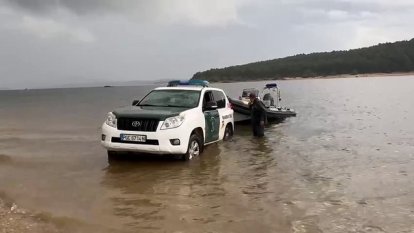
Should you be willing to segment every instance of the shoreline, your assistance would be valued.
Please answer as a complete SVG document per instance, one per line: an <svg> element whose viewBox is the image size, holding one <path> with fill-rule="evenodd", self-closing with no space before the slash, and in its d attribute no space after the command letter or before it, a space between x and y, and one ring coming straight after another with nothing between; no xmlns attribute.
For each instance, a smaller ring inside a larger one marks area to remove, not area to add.
<svg viewBox="0 0 414 233"><path fill-rule="evenodd" d="M381 77L404 76L414 76L414 71L410 72L405 72L383 73L356 74L344 74L323 76L305 77L294 77L272 78L255 79L239 80L228 80L212 81L208 81L211 83L229 83L250 82L273 81L296 80L302 80L325 79L331 79L354 78L364 78ZM116 85L112 86L90 86L68 87L64 87L32 88L18 89L0 88L0 92L19 91L47 90L66 89L92 88L107 88L124 87L145 86L149 85L150 86L154 86L162 84L158 81L151 84L139 85L132 85L120 86Z"/></svg>
<svg viewBox="0 0 414 233"><path fill-rule="evenodd" d="M116 231L113 229L109 230L98 225L85 223L75 219L64 217L60 217L54 216L48 213L34 211L22 208L18 206L7 197L0 192L0 232L20 232L43 233L60 233L75 232L79 233L98 232L106 233Z"/></svg>
<svg viewBox="0 0 414 233"><path fill-rule="evenodd" d="M8 196L4 193L0 191L0 233L7 232L20 232L43 233L58 233L75 232L79 233L94 232L100 232L105 233L113 232L116 230L105 228L99 225L86 223L79 220L61 216L54 216L49 213L36 211L20 207Z"/></svg>
<svg viewBox="0 0 414 233"><path fill-rule="evenodd" d="M43 218L38 214L33 214L26 210L19 207L13 202L3 195L0 195L0 229L2 229L2 232L17 232L50 233L55 233L62 232L57 226Z"/></svg>
<svg viewBox="0 0 414 233"><path fill-rule="evenodd" d="M319 76L304 78L303 77L283 78L280 80L296 80L315 79L330 79L349 78L371 78L384 77L403 76L414 76L414 71L412 72L405 72L385 73L379 73L359 74L347 74L333 75L323 76Z"/></svg>
<svg viewBox="0 0 414 233"><path fill-rule="evenodd" d="M49 213L37 211L18 206L14 200L4 192L0 191L0 232L20 232L43 233L55 233L76 232L80 233L87 232L109 232L104 229L90 224L86 224L77 220L64 217L60 217L54 216ZM2 158L0 157L0 163Z"/></svg>
<svg viewBox="0 0 414 233"><path fill-rule="evenodd" d="M248 80L231 80L215 81L210 82L212 83L230 83L247 82L251 82L270 81L274 81L295 80L303 80L324 79L333 79L354 78L370 78L387 77L410 76L414 76L414 71L410 72L404 72L384 73L380 73L358 74L347 74L331 75L325 76L303 77L286 77L273 79L271 78L266 79Z"/></svg>

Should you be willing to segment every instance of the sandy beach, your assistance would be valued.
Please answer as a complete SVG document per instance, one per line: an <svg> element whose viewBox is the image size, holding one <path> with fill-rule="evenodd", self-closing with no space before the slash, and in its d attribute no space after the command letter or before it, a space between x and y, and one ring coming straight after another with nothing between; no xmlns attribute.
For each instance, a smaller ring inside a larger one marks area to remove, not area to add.
<svg viewBox="0 0 414 233"><path fill-rule="evenodd" d="M248 82L252 82L271 81L292 80L304 80L325 79L331 79L362 78L373 78L390 77L394 77L392 76L399 77L410 76L414 76L414 72L397 72L393 73L381 73L359 74L350 74L330 75L326 76L304 77L288 77L276 78L276 79L269 77L271 78L256 80L247 80L227 81L228 80L222 81L215 81L212 83L227 83Z"/></svg>
<svg viewBox="0 0 414 233"><path fill-rule="evenodd" d="M310 77L306 78L300 77L286 78L282 78L282 80L295 80L314 79L328 79L347 78L372 78L389 77L396 76L394 77L409 76L414 76L414 72L396 72L394 73L379 73L359 74L346 74L336 75L322 76Z"/></svg>
<svg viewBox="0 0 414 233"><path fill-rule="evenodd" d="M49 222L42 218L42 216L38 214L34 214L27 210L18 207L15 203L4 201L8 199L4 197L0 197L0 233L13 233L11 232L20 233L24 232L39 233L58 233L62 232L57 226Z"/></svg>

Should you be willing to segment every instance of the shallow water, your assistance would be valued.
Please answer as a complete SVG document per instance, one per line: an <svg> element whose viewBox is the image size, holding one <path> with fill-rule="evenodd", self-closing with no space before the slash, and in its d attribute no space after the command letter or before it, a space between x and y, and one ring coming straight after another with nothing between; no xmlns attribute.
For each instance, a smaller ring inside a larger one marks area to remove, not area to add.
<svg viewBox="0 0 414 233"><path fill-rule="evenodd" d="M121 232L368 232L414 232L414 125L411 121L414 117L414 77L386 77L378 78L301 80L279 81L282 92L282 103L297 110L298 116L267 128L265 139L253 139L248 125L238 125L232 141L209 146L201 157L187 163L166 159L134 159L108 164L105 150L99 145L99 129L107 112L118 106L129 105L133 99L142 97L151 87L128 87L11 91L0 91L0 191L22 206L37 212L42 212L68 232L78 231ZM219 84L231 97L237 97L242 88L263 86L264 82Z"/></svg>

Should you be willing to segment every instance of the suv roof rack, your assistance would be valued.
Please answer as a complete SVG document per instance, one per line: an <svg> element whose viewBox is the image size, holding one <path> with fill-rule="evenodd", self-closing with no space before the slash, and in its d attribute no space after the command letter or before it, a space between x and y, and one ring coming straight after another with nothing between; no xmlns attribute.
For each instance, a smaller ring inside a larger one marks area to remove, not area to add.
<svg viewBox="0 0 414 233"><path fill-rule="evenodd" d="M209 86L209 82L205 80L172 80L174 81L169 81L167 86L169 87L182 86L198 86L207 87Z"/></svg>

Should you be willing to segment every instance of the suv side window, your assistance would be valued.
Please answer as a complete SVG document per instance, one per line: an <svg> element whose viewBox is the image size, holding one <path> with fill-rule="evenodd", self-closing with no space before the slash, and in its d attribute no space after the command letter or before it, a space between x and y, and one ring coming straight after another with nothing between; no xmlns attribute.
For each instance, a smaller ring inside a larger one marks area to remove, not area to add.
<svg viewBox="0 0 414 233"><path fill-rule="evenodd" d="M206 91L203 98L203 109L205 109L206 102L207 103L213 101L214 101L214 97L213 96L212 91Z"/></svg>
<svg viewBox="0 0 414 233"><path fill-rule="evenodd" d="M226 99L223 93L224 92L218 91L213 91L214 100L218 103L217 104L218 108L225 108L226 106Z"/></svg>

